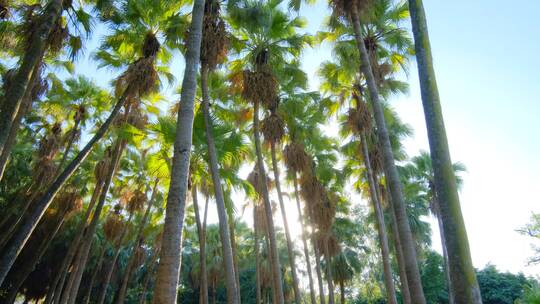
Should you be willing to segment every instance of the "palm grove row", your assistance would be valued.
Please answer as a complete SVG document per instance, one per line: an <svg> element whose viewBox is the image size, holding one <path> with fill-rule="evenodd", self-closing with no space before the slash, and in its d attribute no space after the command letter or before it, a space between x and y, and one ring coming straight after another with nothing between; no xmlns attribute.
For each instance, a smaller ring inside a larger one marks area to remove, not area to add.
<svg viewBox="0 0 540 304"><path fill-rule="evenodd" d="M325 30L313 36L304 32L305 20L297 15L302 2L194 0L191 12L187 2L167 0L101 0L74 3L70 0L0 0L0 35L3 82L0 109L0 176L1 182L0 303L13 303L21 296L46 303L160 303L225 301L229 303L345 303L348 297L379 297L388 304L433 302L422 283L421 266L431 254L429 225L422 218L431 211L439 223L444 255L442 262L450 303L482 303L460 208L456 175L465 168L450 161L422 1L362 0L331 0ZM412 56L416 57L431 153L408 158L400 142L412 132L386 103L388 97L406 92L408 85L395 77L406 69ZM309 91L307 77L299 65L303 49L327 42L333 47L332 59L319 67L320 91ZM103 89L84 76L75 74L83 53L98 34L99 47L90 50L89 62L112 71L111 90ZM169 70L178 50L186 61L178 104L171 101L165 82L173 83L178 71ZM219 225L206 224L211 201L216 206ZM295 243L288 224L299 220L301 242ZM338 139L319 130L331 123L339 128ZM254 224L251 230L238 215L241 211ZM358 193L370 206L363 209L353 193ZM283 223L284 233L273 224L278 216ZM290 210L296 210L299 219L290 219ZM250 172L246 179L239 177L248 167ZM413 38L405 27L411 21Z"/></svg>

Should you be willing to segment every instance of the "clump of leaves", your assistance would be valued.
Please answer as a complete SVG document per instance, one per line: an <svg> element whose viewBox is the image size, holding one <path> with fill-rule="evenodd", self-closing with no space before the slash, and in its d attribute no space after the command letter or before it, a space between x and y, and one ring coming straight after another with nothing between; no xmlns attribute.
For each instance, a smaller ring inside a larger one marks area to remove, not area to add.
<svg viewBox="0 0 540 304"><path fill-rule="evenodd" d="M147 198L146 194L139 190L135 190L130 198L127 203L127 208L128 212L132 213L142 210L147 200Z"/></svg>
<svg viewBox="0 0 540 304"><path fill-rule="evenodd" d="M266 140L272 143L276 143L281 141L285 134L285 123L281 117L277 113L272 113L263 120L261 130Z"/></svg>
<svg viewBox="0 0 540 304"><path fill-rule="evenodd" d="M119 204L114 206L114 212L108 216L103 226L104 233L106 238L111 242L115 243L119 237L123 228L124 224L122 218L120 214L121 210L121 206Z"/></svg>
<svg viewBox="0 0 540 304"><path fill-rule="evenodd" d="M288 169L294 172L303 172L310 169L311 165L311 161L302 144L297 142L293 142L285 147L283 154L285 163Z"/></svg>
<svg viewBox="0 0 540 304"><path fill-rule="evenodd" d="M206 0L203 25L201 48L201 62L209 68L214 69L218 64L222 63L226 59L229 43L228 36L226 30L225 23L220 16L220 3L216 0Z"/></svg>
<svg viewBox="0 0 540 304"><path fill-rule="evenodd" d="M278 83L276 78L272 72L270 66L265 65L258 68L254 71L245 70L243 73L243 87L242 96L246 101L255 102L261 102L267 109L276 109L278 104Z"/></svg>

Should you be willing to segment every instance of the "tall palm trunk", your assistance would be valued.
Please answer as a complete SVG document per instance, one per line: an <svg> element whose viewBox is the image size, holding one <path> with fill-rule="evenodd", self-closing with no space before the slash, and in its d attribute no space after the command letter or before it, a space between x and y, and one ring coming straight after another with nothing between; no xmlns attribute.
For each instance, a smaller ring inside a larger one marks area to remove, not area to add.
<svg viewBox="0 0 540 304"><path fill-rule="evenodd" d="M208 281L206 265L206 255L205 246L206 248L205 229L201 221L197 197L197 189L195 185L192 185L192 191L193 203L195 212L195 216L198 234L199 242L200 275L201 277L200 283L200 287L199 304L208 304ZM208 200L207 198L205 206L205 215L207 214Z"/></svg>
<svg viewBox="0 0 540 304"><path fill-rule="evenodd" d="M326 262L326 273L329 297L328 298L328 304L333 304L335 303L334 294L333 277L332 268L332 260L331 256L329 252L328 243L328 239L324 240L324 249L323 249Z"/></svg>
<svg viewBox="0 0 540 304"><path fill-rule="evenodd" d="M393 207L391 203L389 203L390 213L392 217L391 225L392 232L394 239L394 243L396 258L400 274L399 276L400 280L401 288L401 293L403 301L403 304L411 304L411 298L409 289L405 264L405 261L403 257L403 253L396 222L395 212L393 211ZM380 202L382 198L380 191L376 191Z"/></svg>
<svg viewBox="0 0 540 304"><path fill-rule="evenodd" d="M52 303L53 297L60 298L63 286L68 273L68 269L72 262L77 252L80 243L83 237L88 220L103 186L103 184L101 181L97 181L91 198L87 209L84 215L79 227L76 235L72 241L69 248L55 277L52 284L50 286L45 300L45 304L49 304Z"/></svg>
<svg viewBox="0 0 540 304"><path fill-rule="evenodd" d="M261 187L266 218L270 245L269 251L272 262L272 275L275 288L276 300L278 304L284 304L284 298L281 274L281 270L277 248L277 244L275 234L275 229L272 214L272 209L270 201L266 178L266 176L261 147L259 119L259 101L254 101L254 109L253 120L254 118L253 128L255 145L259 180L259 184Z"/></svg>
<svg viewBox="0 0 540 304"><path fill-rule="evenodd" d="M58 271L54 278L53 282L50 286L45 300L45 304L49 304L52 303L53 299L58 299L54 302L59 302L64 284L68 273L68 269L72 262L77 252L85 231L88 220L103 186L102 181L97 181L91 198L87 209L81 222L75 237L74 237Z"/></svg>
<svg viewBox="0 0 540 304"><path fill-rule="evenodd" d="M378 235L383 264L384 278L385 285L387 296L388 304L397 304L397 300L393 280L390 259L388 240L382 207L378 197L376 188L379 184L375 182L374 174L371 165L370 157L365 135L362 131L360 135L363 158L366 170L370 196L370 200L374 209Z"/></svg>
<svg viewBox="0 0 540 304"><path fill-rule="evenodd" d="M79 128L80 123L80 119L77 119L70 135L65 149L61 160L57 168L57 174L61 172L60 170L61 170L67 160L69 154L77 137L77 132Z"/></svg>
<svg viewBox="0 0 540 304"><path fill-rule="evenodd" d="M420 81L421 93L427 129L434 174L435 189L438 198L444 234L449 260L449 269L451 282L450 287L456 303L471 303L478 304L482 303L481 295L472 261L466 229L461 209L457 186L451 159L449 149L433 63L425 13L422 0L408 0L415 45L415 50Z"/></svg>
<svg viewBox="0 0 540 304"><path fill-rule="evenodd" d="M3 148L0 153L0 181L1 181L7 165L11 152L11 150L16 141L17 134L21 124L24 117L31 107L33 101L32 98L31 93L38 82L41 71L41 64L38 63L34 68L32 75L30 79L29 84L24 96L19 110L12 124L7 138Z"/></svg>
<svg viewBox="0 0 540 304"><path fill-rule="evenodd" d="M256 209L254 205L253 211L254 231L254 246L256 266L256 304L261 304L261 287L260 268L260 264L259 243L259 233L256 222Z"/></svg>
<svg viewBox="0 0 540 304"><path fill-rule="evenodd" d="M396 216L399 235L402 245L404 258L406 263L407 277L412 301L416 304L426 304L418 267L415 247L406 211L400 182L389 137L382 106L379 99L379 93L370 63L368 54L364 42L358 10L355 5L350 12L361 62L360 69L366 80L368 88L377 127L377 133L383 156L384 169L387 182L390 192L391 199Z"/></svg>
<svg viewBox="0 0 540 304"><path fill-rule="evenodd" d="M109 169L100 194L99 200L91 221L85 233L84 240L79 250L76 261L74 263L75 270L71 275L66 289L63 293L61 303L64 304L70 304L75 302L85 268L87 263L90 250L99 221L100 214L105 203L106 197L120 160L123 151L125 147L125 141L118 139L114 149L110 168Z"/></svg>
<svg viewBox="0 0 540 304"><path fill-rule="evenodd" d="M449 260L448 253L445 240L444 237L444 227L443 227L439 212L436 215L439 228L442 250L443 254L444 270L446 279L446 283L448 290L449 300L449 304L454 304L455 302L454 298L454 294L452 291L451 284L452 284L450 276L449 265Z"/></svg>
<svg viewBox="0 0 540 304"><path fill-rule="evenodd" d="M5 93L2 111L0 113L0 155L4 152L11 128L19 111L26 91L29 86L32 73L42 60L47 46L48 37L52 30L55 24L62 14L63 4L63 0L50 0L47 4L43 12L38 19L40 23L35 32L31 36L22 58L21 63L14 77L12 86Z"/></svg>
<svg viewBox="0 0 540 304"><path fill-rule="evenodd" d="M227 211L229 219L229 227L231 242L231 246L232 250L233 258L235 273L235 279L237 288L238 296L239 301L241 302L241 288L239 274L239 264L238 259L237 248L235 232L235 222L234 215L230 210L228 207Z"/></svg>
<svg viewBox="0 0 540 304"><path fill-rule="evenodd" d="M134 213L130 213L127 221L124 225L116 245L116 250L112 260L109 265L108 269L106 273L104 282L98 298L98 304L103 304L105 301L105 297L106 297L109 284L112 277L112 274L116 266L116 261L117 261L121 251L123 248L122 244L126 235L128 231L128 223L130 223ZM69 299L72 304L75 303L76 293L75 296Z"/></svg>
<svg viewBox="0 0 540 304"><path fill-rule="evenodd" d="M308 276L309 281L310 295L311 304L316 304L316 300L314 286L312 271L308 248L307 239L306 241L307 233L305 227L305 223L303 218L302 213L299 196L297 175L295 171L294 176L294 184L295 196L298 214L298 221L302 229L302 236L301 234L303 245L304 255L305 257Z"/></svg>
<svg viewBox="0 0 540 304"><path fill-rule="evenodd" d="M117 102L115 106L106 120L91 139L55 180L40 199L35 202L32 212L27 216L3 251L0 256L0 284L1 284L14 262L17 256L20 252L46 210L60 189L88 156L96 142L97 142L104 136L126 100L125 96L122 96Z"/></svg>
<svg viewBox="0 0 540 304"><path fill-rule="evenodd" d="M222 246L226 277L225 281L227 289L227 297L228 303L236 304L240 302L238 288L240 287L236 285L236 278L230 237L228 220L223 192L222 188L216 149L213 135L212 124L210 113L208 85L207 81L209 70L207 66L203 65L201 71L201 81L203 101L203 110L210 168L216 201L219 223L219 228Z"/></svg>
<svg viewBox="0 0 540 304"><path fill-rule="evenodd" d="M61 214L59 219L56 219L56 223L52 230L48 233L44 239L42 239L38 248L36 251L32 252L31 256L22 263L21 267L16 267L17 271L13 274L14 276L13 280L5 281L11 283L10 285L9 292L6 298L7 299L6 303L14 303L18 292L20 288L28 276L33 271L52 242L54 238L64 223L65 221L64 214ZM1 299L2 295L0 295L0 302L2 301Z"/></svg>
<svg viewBox="0 0 540 304"><path fill-rule="evenodd" d="M107 247L104 243L98 257L95 269L93 271L89 281L87 285L87 289L86 292L82 298L81 304L87 304L89 303L92 292L93 286L98 274L101 270L106 251Z"/></svg>
<svg viewBox="0 0 540 304"><path fill-rule="evenodd" d="M317 248L315 240L313 233L311 239L311 240L315 255L316 260L314 261L316 262L315 267L318 281L319 295L319 300L321 304L325 304L325 297L324 290L322 273L321 268L321 256L319 251Z"/></svg>
<svg viewBox="0 0 540 304"><path fill-rule="evenodd" d="M293 245L291 239L285 207L283 199L283 195L281 190L280 177L277 158L276 155L276 150L275 143L271 141L271 151L272 163L277 194L284 226L287 245L288 254L291 271L293 282L293 288L295 299L296 304L301 304L301 295L299 289L298 277L296 271L296 265Z"/></svg>
<svg viewBox="0 0 540 304"><path fill-rule="evenodd" d="M156 276L153 303L158 304L171 304L176 303L181 261L182 233L185 210L189 171L190 155L192 143L194 112L194 102L197 86L197 69L200 56L200 50L202 35L202 25L205 0L195 0L193 5L191 26L190 27L186 57L186 63L181 95L181 106L179 107L172 164L171 177L167 201L161 253Z"/></svg>
<svg viewBox="0 0 540 304"><path fill-rule="evenodd" d="M125 298L127 291L129 281L135 262L137 255L135 254L138 249L142 246L143 241L144 229L146 226L149 217L151 213L151 209L154 203L157 192L157 185L159 181L157 178L153 187L151 196L144 214L138 227L135 241L132 253L126 266L125 272L118 293L116 303L118 304L122 304L125 302Z"/></svg>

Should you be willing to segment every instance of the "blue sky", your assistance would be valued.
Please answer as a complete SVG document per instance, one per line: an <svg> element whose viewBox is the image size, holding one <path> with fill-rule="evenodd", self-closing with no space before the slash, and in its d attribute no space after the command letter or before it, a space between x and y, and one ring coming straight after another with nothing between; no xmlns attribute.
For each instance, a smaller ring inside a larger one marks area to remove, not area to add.
<svg viewBox="0 0 540 304"><path fill-rule="evenodd" d="M462 207L467 226L474 264L479 268L490 262L500 269L514 272L521 271L531 275L540 275L540 267L526 266L526 259L532 255L531 239L519 235L514 231L527 223L532 212L540 212L539 194L540 178L540 142L538 134L540 130L540 85L538 80L540 45L538 34L540 29L540 0L522 0L512 3L500 0L459 0L453 1L425 0L425 5L439 87L453 160L463 162L468 168L461 195ZM416 134L405 142L409 155L414 155L420 150L427 150L428 146L415 66L413 62L407 79L410 83L410 93L406 96L395 97L390 102L405 122L410 123ZM324 45L304 52L303 67L309 76L311 88L317 90L318 82L316 72L320 62L331 58L330 48ZM313 33L320 29L324 17L330 13L324 2L319 1L316 5L304 7L300 13L308 19L308 31ZM105 86L111 78L107 70L96 70L95 63L84 58L79 71ZM183 60L177 55L172 70L180 81L183 73ZM437 225L433 225L434 247L439 245ZM92 52L100 38L94 38L87 52Z"/></svg>
<svg viewBox="0 0 540 304"><path fill-rule="evenodd" d="M521 0L509 5L508 1L472 1L468 0L448 1L424 1L428 22L438 82L453 161L462 161L468 168L461 195L462 207L468 231L474 265L479 268L490 262L500 269L514 272L522 271L530 275L540 275L540 267L526 266L526 259L532 255L531 239L519 235L515 230L527 223L532 212L540 212L538 189L540 185L540 142L538 134L540 130L540 86L538 82L540 63L536 58L540 52L540 41L537 34L540 29L540 0ZM409 155L429 149L419 91L416 67L413 62L408 78L410 85L410 95L393 98L390 102L405 122L410 123L416 134L405 142ZM311 77L313 88L317 87L316 62L330 58L330 51L324 46L318 49L307 51L305 55L304 67ZM319 1L315 7L306 7L302 13L309 21L309 31L316 31L328 10L325 3ZM434 231L434 246L439 244L437 226L432 224Z"/></svg>

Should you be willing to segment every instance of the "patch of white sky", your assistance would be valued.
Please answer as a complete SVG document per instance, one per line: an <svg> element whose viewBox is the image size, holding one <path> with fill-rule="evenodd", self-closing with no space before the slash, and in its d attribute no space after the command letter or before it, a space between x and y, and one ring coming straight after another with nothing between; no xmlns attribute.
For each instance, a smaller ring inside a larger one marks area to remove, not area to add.
<svg viewBox="0 0 540 304"><path fill-rule="evenodd" d="M461 194L462 209L467 228L474 266L480 268L490 263L505 271L517 272L521 271L529 275L540 275L540 267L527 265L527 259L534 254L530 244L534 241L515 232L529 221L532 212L540 212L538 200L538 186L540 182L540 142L538 138L540 116L538 74L540 62L535 59L540 52L540 40L532 38L540 27L540 19L535 15L540 9L540 2L533 0L522 0L519 5L510 5L502 0L489 1L425 1L433 53L446 126L453 160L463 162L467 167ZM410 84L410 94L393 97L389 102L403 120L414 128L415 134L403 142L410 157L429 148L420 96L416 67L412 61L408 76L403 76ZM330 45L325 44L303 51L302 67L308 76L311 90L317 90L319 85L317 71L321 62L332 59ZM319 1L314 5L305 5L299 13L307 19L306 33L314 33L322 29L322 21L331 12L325 2ZM115 72L108 69L98 69L96 63L87 54L78 63L79 71L106 88ZM293 193L289 197L285 196L285 201L292 234L297 238L300 233ZM237 192L233 197L237 212L250 226L252 222L251 210L242 211L247 199ZM176 54L171 69L179 82L183 74L183 57ZM430 218L432 225L434 247L440 252L437 224ZM337 126L332 121L323 129L330 135L337 136ZM90 40L87 52L92 52L99 45L100 37ZM210 221L216 223L215 205L211 203ZM178 96L169 94L167 104L178 100ZM279 211L275 216L277 225L283 227ZM251 166L242 169L241 176L246 177L250 170ZM96 32L104 33L106 29L99 25ZM278 201L274 194L272 199Z"/></svg>

